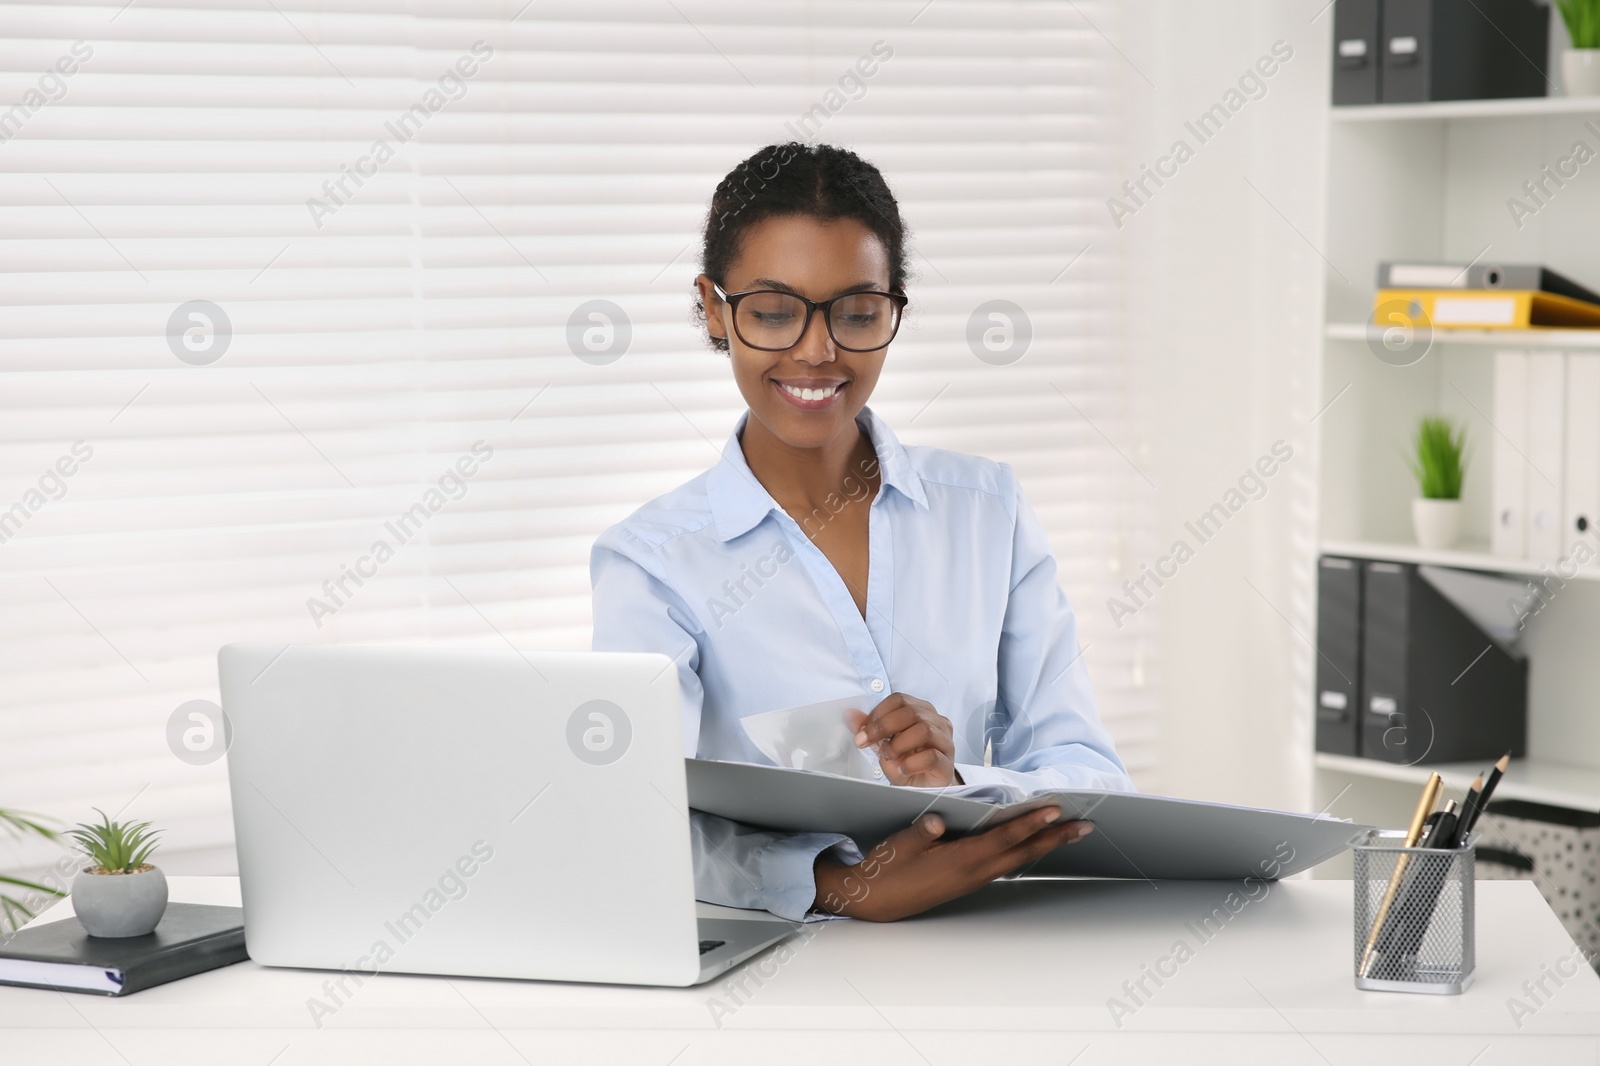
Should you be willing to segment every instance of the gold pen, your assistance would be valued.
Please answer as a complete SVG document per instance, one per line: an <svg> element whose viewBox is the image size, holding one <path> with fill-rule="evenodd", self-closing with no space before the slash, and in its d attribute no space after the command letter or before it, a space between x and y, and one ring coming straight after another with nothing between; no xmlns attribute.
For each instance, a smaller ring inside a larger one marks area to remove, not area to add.
<svg viewBox="0 0 1600 1066"><path fill-rule="evenodd" d="M1375 947L1381 930L1396 897L1411 856L1405 854L1398 857L1389 883L1368 936L1358 973L1363 977L1368 976L1376 957ZM1442 786L1442 780L1439 773L1431 773L1425 785L1404 841L1404 848L1416 847L1420 841L1425 823L1435 804Z"/></svg>

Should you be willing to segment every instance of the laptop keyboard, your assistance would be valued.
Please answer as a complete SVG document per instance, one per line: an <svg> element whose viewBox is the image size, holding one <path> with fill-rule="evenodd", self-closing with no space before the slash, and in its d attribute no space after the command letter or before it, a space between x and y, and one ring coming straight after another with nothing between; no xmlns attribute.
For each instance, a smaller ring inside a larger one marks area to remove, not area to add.
<svg viewBox="0 0 1600 1066"><path fill-rule="evenodd" d="M719 940L701 940L699 943L699 954L703 955L719 947L724 946L725 941Z"/></svg>

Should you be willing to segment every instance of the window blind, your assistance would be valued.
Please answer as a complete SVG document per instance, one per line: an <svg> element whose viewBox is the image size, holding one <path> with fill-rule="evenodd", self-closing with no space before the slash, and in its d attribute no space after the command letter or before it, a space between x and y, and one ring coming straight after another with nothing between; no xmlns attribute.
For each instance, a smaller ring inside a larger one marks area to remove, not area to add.
<svg viewBox="0 0 1600 1066"><path fill-rule="evenodd" d="M742 406L727 367L689 319L700 225L716 180L760 144L787 139L848 144L884 169L914 231L913 305L872 404L905 438L1013 462L1051 535L1076 609L1104 718L1141 786L1156 784L1150 617L1111 621L1119 549L1149 532L1118 327L1120 268L1102 200L1120 179L1113 3L646 0L551 6L514 1L114 0L110 3L6 4L0 54L0 268L0 802L76 821L96 805L168 826L167 855L210 855L225 869L231 833L224 764L175 757L168 727L181 703L216 698L215 649L228 641L430 642L530 648L586 648L589 634L588 549L602 528L713 463ZM477 729L469 707L440 730ZM45 853L12 847L13 866Z"/></svg>

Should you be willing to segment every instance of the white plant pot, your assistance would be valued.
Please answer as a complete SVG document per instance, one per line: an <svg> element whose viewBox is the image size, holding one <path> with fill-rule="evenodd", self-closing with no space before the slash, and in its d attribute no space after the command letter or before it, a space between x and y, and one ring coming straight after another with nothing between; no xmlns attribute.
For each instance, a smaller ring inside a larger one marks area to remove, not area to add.
<svg viewBox="0 0 1600 1066"><path fill-rule="evenodd" d="M160 868L152 868L131 874L109 874L81 871L75 876L71 890L73 910L87 933L92 936L108 938L124 938L144 935L153 931L163 916L168 900L167 882Z"/></svg>
<svg viewBox="0 0 1600 1066"><path fill-rule="evenodd" d="M1459 539L1461 522L1461 504L1459 500L1417 498L1412 501L1412 518L1415 535L1420 547L1430 550L1447 550L1455 547Z"/></svg>
<svg viewBox="0 0 1600 1066"><path fill-rule="evenodd" d="M1562 54L1561 61L1566 96L1583 96L1600 95L1600 49L1569 49Z"/></svg>

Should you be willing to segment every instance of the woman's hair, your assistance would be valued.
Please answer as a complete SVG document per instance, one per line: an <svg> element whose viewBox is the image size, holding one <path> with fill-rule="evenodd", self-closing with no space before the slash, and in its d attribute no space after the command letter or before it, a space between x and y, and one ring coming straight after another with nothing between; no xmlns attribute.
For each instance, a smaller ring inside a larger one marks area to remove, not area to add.
<svg viewBox="0 0 1600 1066"><path fill-rule="evenodd" d="M908 274L906 232L898 204L879 170L850 150L831 145L792 142L764 147L736 166L717 186L706 218L701 265L703 273L722 285L746 233L755 224L770 217L801 215L826 221L849 219L859 222L879 238L886 252L890 268L889 291L903 293ZM704 325L706 308L696 295L694 318ZM727 350L726 338L709 337L714 348Z"/></svg>

